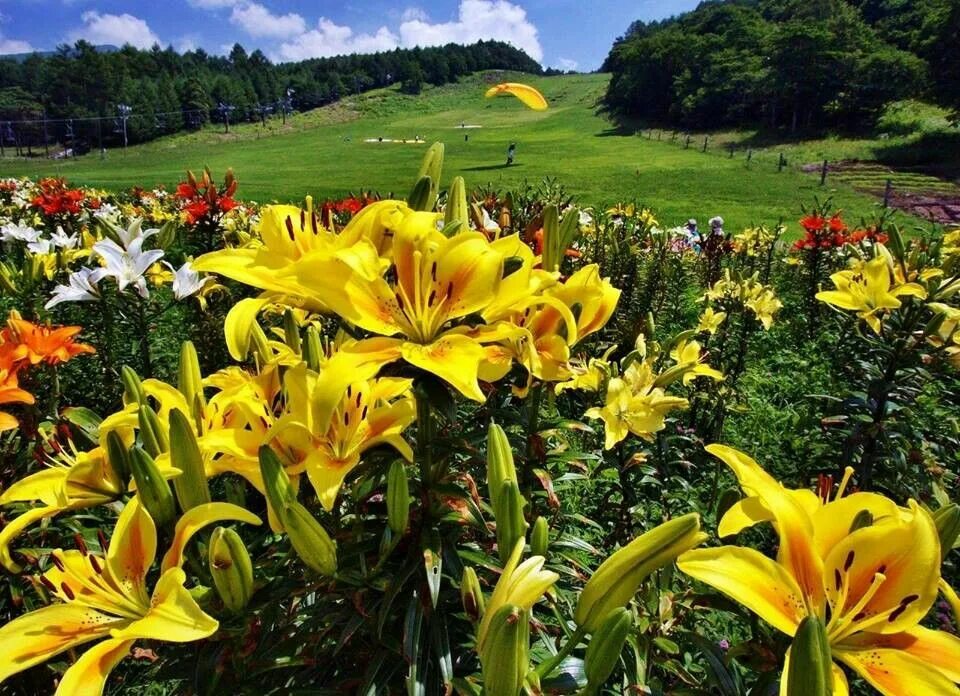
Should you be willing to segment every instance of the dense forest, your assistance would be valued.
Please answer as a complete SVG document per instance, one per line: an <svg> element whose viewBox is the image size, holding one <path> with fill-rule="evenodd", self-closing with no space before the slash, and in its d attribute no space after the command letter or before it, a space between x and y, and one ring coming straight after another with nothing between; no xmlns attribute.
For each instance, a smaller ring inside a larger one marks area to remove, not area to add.
<svg viewBox="0 0 960 696"><path fill-rule="evenodd" d="M655 23L634 22L613 47L602 69L613 73L605 103L616 114L688 127L757 126L794 130L827 128L860 129L871 127L879 111L890 101L909 97L929 100L960 108L960 65L955 48L960 44L960 4L955 0L712 0L683 15Z"/></svg>
<svg viewBox="0 0 960 696"><path fill-rule="evenodd" d="M442 47L402 49L382 53L307 60L295 63L272 64L259 49L249 54L240 44L235 45L228 56L215 56L198 49L180 55L170 47L139 50L128 45L116 51L81 41L50 54L0 59L0 144L26 152L58 142L79 149L122 144L125 134L129 143L141 142L185 129L198 128L211 120L231 122L257 120L324 105L347 95L397 83L407 92L418 93L424 84L441 85L478 70L501 69L541 73L541 66L521 51L503 42L483 41L467 46L451 44Z"/></svg>

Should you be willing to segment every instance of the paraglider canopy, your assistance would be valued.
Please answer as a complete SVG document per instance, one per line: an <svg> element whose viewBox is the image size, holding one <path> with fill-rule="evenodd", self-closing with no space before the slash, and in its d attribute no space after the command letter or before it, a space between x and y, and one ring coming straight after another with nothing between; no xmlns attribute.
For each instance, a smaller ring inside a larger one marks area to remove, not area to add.
<svg viewBox="0 0 960 696"><path fill-rule="evenodd" d="M530 86L519 83L502 83L489 88L484 95L488 98L505 94L509 94L514 96L527 106L533 110L542 111L548 109L548 104L544 96L536 89Z"/></svg>

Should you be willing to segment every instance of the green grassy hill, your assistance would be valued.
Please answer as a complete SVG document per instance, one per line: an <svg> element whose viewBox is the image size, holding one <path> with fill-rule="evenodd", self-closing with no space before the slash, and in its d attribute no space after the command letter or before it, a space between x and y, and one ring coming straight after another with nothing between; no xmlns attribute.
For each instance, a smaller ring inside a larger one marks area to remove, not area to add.
<svg viewBox="0 0 960 696"><path fill-rule="evenodd" d="M662 223L673 226L693 216L704 221L717 213L726 217L728 228L797 220L801 204L830 195L851 219L874 217L877 201L840 182L820 188L818 178L789 167L779 174L774 158L755 157L748 167L741 151L731 158L717 145L702 154L699 139L686 150L680 141L650 139L615 129L596 109L608 81L607 75L578 75L543 78L498 75L498 79L521 79L540 88L552 105L547 112L532 112L512 98L484 99L483 90L492 77L478 74L455 85L428 89L418 97L401 94L396 88L379 90L289 119L285 128L275 118L263 129L258 123L232 127L229 136L214 126L193 134L173 136L122 151L111 149L103 160L97 152L69 161L7 159L0 161L0 175L64 175L74 182L116 190L134 185L175 184L186 169L207 166L219 177L227 167L233 167L240 182L239 195L246 199L292 201L309 193L318 198L337 197L363 187L405 195L426 145L363 142L368 138L401 139L422 136L426 142L441 141L447 144L445 176L464 175L469 185L508 186L555 176L586 205L603 206L621 201L637 201L655 208ZM509 142L518 142L517 163L509 169L503 166ZM460 123L481 127L461 130Z"/></svg>

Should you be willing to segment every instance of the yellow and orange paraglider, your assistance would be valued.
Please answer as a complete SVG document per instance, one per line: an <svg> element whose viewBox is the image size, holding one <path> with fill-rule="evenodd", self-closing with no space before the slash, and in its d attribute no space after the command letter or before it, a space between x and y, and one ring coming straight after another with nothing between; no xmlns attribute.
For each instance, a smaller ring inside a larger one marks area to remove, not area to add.
<svg viewBox="0 0 960 696"><path fill-rule="evenodd" d="M541 111L548 109L548 104L544 96L536 89L527 85L519 83L502 83L494 86L487 90L485 94L487 98L498 96L502 94L511 94L517 98L528 107L534 110Z"/></svg>

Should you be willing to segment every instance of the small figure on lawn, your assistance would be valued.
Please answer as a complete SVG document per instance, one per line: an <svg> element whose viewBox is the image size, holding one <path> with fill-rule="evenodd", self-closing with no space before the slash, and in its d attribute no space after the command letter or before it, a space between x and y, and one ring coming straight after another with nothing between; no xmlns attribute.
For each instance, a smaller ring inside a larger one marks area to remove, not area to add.
<svg viewBox="0 0 960 696"><path fill-rule="evenodd" d="M516 142L511 142L508 148L507 153L507 159L506 163L508 167L513 164L515 156L516 148Z"/></svg>

